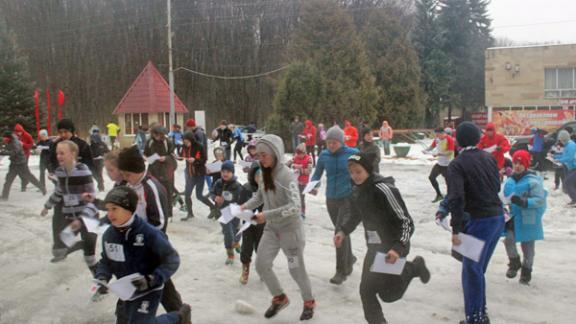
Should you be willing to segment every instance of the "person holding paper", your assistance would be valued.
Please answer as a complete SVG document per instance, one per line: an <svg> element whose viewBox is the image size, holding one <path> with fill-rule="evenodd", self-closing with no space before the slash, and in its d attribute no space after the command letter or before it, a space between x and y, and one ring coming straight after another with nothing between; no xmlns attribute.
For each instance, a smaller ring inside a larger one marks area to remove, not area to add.
<svg viewBox="0 0 576 324"><path fill-rule="evenodd" d="M360 153L349 156L348 168L354 185L353 193L351 199L353 207L352 217L340 225L334 237L335 246L339 247L347 236L362 222L365 232L366 241L368 249L364 261L360 286L360 293L366 321L370 324L379 324L386 323L378 297L387 304L401 299L413 278L419 277L422 282L427 283L430 279L430 273L426 266L423 258L417 255L412 262L406 262L403 269L399 275L384 273L374 272L372 267L377 267L376 254L386 254L385 263L391 264L402 262L399 258L406 258L410 249L410 238L414 231L414 223L398 190L394 185L394 180L391 176L386 178L373 172L373 163L370 156L364 153Z"/></svg>
<svg viewBox="0 0 576 324"><path fill-rule="evenodd" d="M176 311L170 311L159 316L155 316L162 297L164 285L180 266L180 257L163 233L149 224L136 214L139 201L138 194L133 190L125 186L113 187L104 200L111 225L103 235L101 259L98 265L95 276L99 285L97 294L107 293L107 284L114 275L118 280L126 276L138 274L130 281L135 291L131 297L119 304L116 313L119 321L129 324L152 323L191 323L191 309L188 304L184 304Z"/></svg>
<svg viewBox="0 0 576 324"><path fill-rule="evenodd" d="M36 149L40 156L39 167L39 180L42 187L46 188L46 171L48 170L49 150L52 144L52 140L50 138L46 129L41 129L39 133L39 141L37 142Z"/></svg>
<svg viewBox="0 0 576 324"><path fill-rule="evenodd" d="M439 127L435 131L435 138L430 147L423 151L423 153L428 153L435 149L433 155L438 157L438 162L433 167L429 176L429 180L433 187L436 193L436 198L431 202L435 203L442 200L443 196L436 178L440 175L444 176L445 183L448 184L447 173L448 166L454 157L454 150L455 146L452 136L446 134L443 128Z"/></svg>
<svg viewBox="0 0 576 324"><path fill-rule="evenodd" d="M234 164L230 161L225 161L222 165L221 174L221 178L214 183L210 191L210 197L215 203L217 209L221 210L233 203L237 203L240 197L241 185L234 174L235 173ZM221 223L222 231L224 238L224 244L227 254L226 265L231 265L234 263L235 255L234 253L235 249L240 253L240 245L239 240L236 239L236 234L238 233L239 219L235 217L226 224Z"/></svg>
<svg viewBox="0 0 576 324"><path fill-rule="evenodd" d="M297 146L295 154L293 158L287 162L287 165L293 169L297 176L298 185L300 194L301 204L301 217L305 220L305 213L306 209L305 202L305 195L303 191L306 187L309 181L313 163L312 160L313 159L307 152L306 143L302 143Z"/></svg>
<svg viewBox="0 0 576 324"><path fill-rule="evenodd" d="M344 145L344 132L339 126L335 125L328 130L326 139L327 147L320 155L317 162L317 166L312 177L311 181L320 181L322 174L326 171L327 182L326 193L326 204L331 221L336 229L349 217L351 208L349 200L352 191L350 175L347 170L348 158L352 155L358 153L357 149L350 147ZM348 236L344 240L341 246L336 249L336 274L330 279L330 283L338 285L342 284L353 271L353 265L356 261L356 257L353 255L352 250L350 237ZM317 189L310 192L312 194L317 194Z"/></svg>
<svg viewBox="0 0 576 324"><path fill-rule="evenodd" d="M257 193L249 201L242 205L243 210L253 210L263 205L263 211L258 213L254 218L258 224L266 223L263 235L258 246L258 252L256 262L256 270L274 297L270 306L264 314L266 318L274 317L280 311L288 306L289 300L273 270L273 262L281 249L287 258L290 275L299 286L304 305L300 320L310 320L314 314L315 303L309 278L305 267L303 250L305 246L305 238L303 222L300 216L300 202L297 182L292 172L284 163L284 147L283 140L277 135L267 134L260 139L257 145L257 150L262 170L262 185L259 185Z"/></svg>
<svg viewBox="0 0 576 324"><path fill-rule="evenodd" d="M488 123L485 128L485 132L477 145L480 150L487 150L493 156L497 163L498 170L502 170L504 166L505 159L504 154L510 150L510 144L508 140L504 135L497 132L494 123Z"/></svg>
<svg viewBox="0 0 576 324"><path fill-rule="evenodd" d="M462 283L464 295L466 319L460 323L466 324L477 323L481 324L490 322L486 309L486 284L484 275L499 238L504 229L504 210L499 196L500 186L500 175L498 165L492 155L478 148L481 134L480 130L472 122L463 122L458 126L456 134L457 141L460 147L460 154L448 165L448 203L451 214L452 244L458 246L463 244L458 233L462 232L485 242L477 262L464 256L462 263ZM466 212L471 216L464 229L462 225Z"/></svg>
<svg viewBox="0 0 576 324"><path fill-rule="evenodd" d="M380 173L379 165L381 160L381 153L380 149L374 142L373 131L368 127L366 127L361 130L361 136L362 142L360 145L360 151L364 153L369 155L369 157L373 162L373 172Z"/></svg>
<svg viewBox="0 0 576 324"><path fill-rule="evenodd" d="M60 165L54 172L57 179L57 184L55 190L44 205L41 215L46 216L51 208L60 209L60 212L54 212L52 225L54 242L53 247L53 258L50 262L58 262L64 260L69 252L79 247L83 248L84 254L84 259L91 272L94 273L97 261L95 254L97 234L88 232L81 219L82 216L93 218L97 217L98 211L94 205L86 202L81 198L85 192L95 196L95 187L90 169L85 164L76 162L79 148L74 142L66 140L58 143L56 148L57 156ZM80 232L82 242L77 246L68 247L60 240L60 234L68 225L76 232Z"/></svg>
<svg viewBox="0 0 576 324"><path fill-rule="evenodd" d="M264 230L265 223L258 224L257 222L254 226L253 222L251 226L242 233L242 241L240 258L242 265L242 271L240 279L241 284L246 285L249 279L250 265L252 261L252 256L253 252L256 252ZM253 163L253 164L248 173L248 181L242 187L238 204L243 204L251 199L257 191L262 182L262 173L259 163ZM263 206L261 205L253 210L255 212L262 212Z"/></svg>
<svg viewBox="0 0 576 324"><path fill-rule="evenodd" d="M257 162L258 160L256 152L256 145L250 142L247 146L247 153L245 157L244 156L244 161L247 162L254 164L254 162ZM249 167L243 167L243 172L248 174L251 168Z"/></svg>
<svg viewBox="0 0 576 324"><path fill-rule="evenodd" d="M566 206L571 207L576 207L576 143L571 139L570 134L565 130L561 130L558 134L558 141L561 142L564 146L562 153L554 154L554 160L562 164L565 168L565 178L563 184L563 190L570 196L571 202Z"/></svg>
<svg viewBox="0 0 576 324"><path fill-rule="evenodd" d="M524 150L518 150L513 154L514 173L506 182L503 189L504 195L507 197L511 196L511 214L512 218L506 225L506 236L505 243L506 251L510 261L506 275L509 278L515 278L519 269L521 269L520 284L527 284L531 281L532 267L534 262L535 248L535 241L544 239L542 220L543 215L546 209L546 201L547 193L543 186L543 180L540 176L533 172L528 170L531 162L531 157L530 153ZM522 263L516 247L516 242L520 242L524 257Z"/></svg>
<svg viewBox="0 0 576 324"><path fill-rule="evenodd" d="M196 198L210 208L210 211L216 207L214 205L209 199L203 195L205 175L206 175L206 166L205 168L206 158L202 145L196 141L194 133L190 132L185 132L183 139L183 143L184 145L182 149L180 159L185 161L186 165L184 172L185 178L185 203L187 212L187 216L180 220L185 221L194 217L192 206L192 191L196 188Z"/></svg>

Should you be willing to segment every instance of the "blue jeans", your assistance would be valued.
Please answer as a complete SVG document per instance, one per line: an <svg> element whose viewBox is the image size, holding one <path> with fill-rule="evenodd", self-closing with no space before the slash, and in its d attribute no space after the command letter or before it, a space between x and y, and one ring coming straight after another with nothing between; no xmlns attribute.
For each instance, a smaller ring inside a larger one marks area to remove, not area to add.
<svg viewBox="0 0 576 324"><path fill-rule="evenodd" d="M128 301L124 302L118 311L123 313L124 317L128 319L128 324L152 324L156 323L161 324L169 324L173 323L176 324L180 322L180 317L177 312L171 312L157 316L156 314L162 295L162 290L158 290L150 293L142 297L132 301Z"/></svg>
<svg viewBox="0 0 576 324"><path fill-rule="evenodd" d="M572 169L567 171L566 177L563 184L563 188L570 197L572 202L576 202L576 169Z"/></svg>
<svg viewBox="0 0 576 324"><path fill-rule="evenodd" d="M208 198L203 195L205 176L193 176L189 174L188 169L185 169L185 198L187 202L191 204L191 199L192 191L196 188L196 198L207 206L212 209L214 206Z"/></svg>
<svg viewBox="0 0 576 324"><path fill-rule="evenodd" d="M386 155L390 155L390 141L388 140L381 140L384 151L385 156Z"/></svg>
<svg viewBox="0 0 576 324"><path fill-rule="evenodd" d="M473 236L484 241L485 244L478 263L468 258L464 257L462 261L462 283L464 295L466 319L466 324L487 323L486 304L486 292L485 273L491 257L502 233L504 229L504 219L503 215L477 219L471 218L465 228L465 233Z"/></svg>
<svg viewBox="0 0 576 324"><path fill-rule="evenodd" d="M240 220L237 218L232 219L228 224L224 224L220 223L222 228L222 232L224 236L224 245L226 249L230 249L233 248L235 242L236 242L240 241L236 239L236 236L238 232L239 222Z"/></svg>
<svg viewBox="0 0 576 324"><path fill-rule="evenodd" d="M212 186L212 177L208 175L206 175L205 178L206 184L208 185L208 189L210 190Z"/></svg>

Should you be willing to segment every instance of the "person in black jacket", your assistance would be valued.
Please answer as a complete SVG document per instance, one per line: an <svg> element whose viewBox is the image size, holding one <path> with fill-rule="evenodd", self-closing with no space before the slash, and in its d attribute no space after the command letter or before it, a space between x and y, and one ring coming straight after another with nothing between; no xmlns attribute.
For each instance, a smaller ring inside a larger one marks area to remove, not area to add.
<svg viewBox="0 0 576 324"><path fill-rule="evenodd" d="M94 174L94 165L90 148L87 142L75 135L75 126L71 119L62 119L57 123L58 139L52 143L49 153L48 167L49 177L53 178L54 171L59 165L57 158L56 149L57 145L60 141L69 140L73 142L78 146L79 150L77 162L85 164Z"/></svg>
<svg viewBox="0 0 576 324"><path fill-rule="evenodd" d="M104 185L103 172L104 163L103 165L104 155L109 152L109 148L102 140L99 129L95 128L92 132L90 139L90 148L92 155L94 166L94 171L93 175L95 180L97 181L99 191L103 192L105 189Z"/></svg>
<svg viewBox="0 0 576 324"><path fill-rule="evenodd" d="M461 154L448 165L448 204L452 217L451 221L452 231L452 243L456 246L461 244L460 232L473 236L485 242L483 249L478 262L464 257L462 261L462 284L464 293L466 320L460 323L490 323L486 310L486 285L484 275L493 252L500 236L504 229L504 212L501 201L498 195L500 190L500 175L496 162L491 154L477 148L481 133L473 123L463 122L458 127L456 132ZM462 231L462 224L465 219L465 213L469 214L470 218Z"/></svg>
<svg viewBox="0 0 576 324"><path fill-rule="evenodd" d="M185 201L187 213L186 217L180 220L185 221L194 217L192 206L192 200L191 198L192 192L196 187L196 198L210 208L211 210L214 209L214 204L206 197L203 194L206 171L206 167L205 166L207 157L204 152L202 145L197 142L194 133L190 132L186 132L183 137L183 147L181 153L180 159L186 161L186 167L184 171L186 187L185 190Z"/></svg>
<svg viewBox="0 0 576 324"><path fill-rule="evenodd" d="M228 127L228 123L226 120L222 120L217 130L217 136L213 140L214 142L218 140L220 141L220 146L224 148L225 154L225 159L230 161L231 157L231 144L233 141L233 134L232 130Z"/></svg>
<svg viewBox="0 0 576 324"><path fill-rule="evenodd" d="M50 154L50 148L52 144L52 140L49 138L47 130L43 129L39 132L40 139L36 145L36 151L39 152L40 157L39 166L39 180L42 187L46 188L46 176L45 174L48 169L48 162Z"/></svg>
<svg viewBox="0 0 576 324"><path fill-rule="evenodd" d="M410 238L414 231L414 225L398 189L394 185L394 179L390 177L385 178L380 175L373 173L373 162L368 154L359 153L349 157L348 167L354 186L351 202L354 207L352 216L340 226L334 238L334 242L337 247L342 244L345 237L355 230L359 223L363 223L368 248L364 261L360 291L366 321L371 324L381 324L386 323L378 297L387 304L401 299L413 278L418 277L424 284L430 280L430 274L422 257L418 256L411 262L407 261L400 275L394 275L385 273L373 272L372 265L376 263L377 254L385 255L385 263L395 263L408 255L410 248Z"/></svg>
<svg viewBox="0 0 576 324"><path fill-rule="evenodd" d="M379 166L381 159L381 153L380 149L373 141L373 135L372 130L368 127L366 127L361 130L361 136L362 142L360 145L360 151L366 154L373 163L373 171L376 173L380 173Z"/></svg>
<svg viewBox="0 0 576 324"><path fill-rule="evenodd" d="M96 295L106 293L106 284L112 277L121 278L130 275L136 275L130 282L137 289L130 299L121 303L122 307L117 310L118 319L127 319L128 324L151 323L191 323L191 310L189 305L184 304L176 311L172 311L156 317L156 312L160 302L164 285L179 267L180 258L176 250L172 247L164 233L157 230L137 215L138 195L134 190L124 186L120 186L113 189L107 194L105 201L108 217L112 226L107 229L102 238L102 257L98 264L95 276L99 286Z"/></svg>

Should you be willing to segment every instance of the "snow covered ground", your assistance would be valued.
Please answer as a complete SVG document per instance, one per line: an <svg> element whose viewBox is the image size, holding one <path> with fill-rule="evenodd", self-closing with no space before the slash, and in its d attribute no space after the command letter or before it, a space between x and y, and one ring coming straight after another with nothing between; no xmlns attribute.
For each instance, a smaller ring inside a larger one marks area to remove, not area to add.
<svg viewBox="0 0 576 324"><path fill-rule="evenodd" d="M89 302L90 275L84 264L81 252L70 255L66 261L51 265L51 218L38 216L45 198L30 186L28 192L22 194L18 178L12 188L10 200L0 204L0 323L113 323L115 299L112 295L99 303ZM209 210L197 203L194 208L197 217L191 222L180 222L183 213L175 209L175 219L168 227L169 237L181 255L182 263L173 280L184 300L192 305L194 324L223 323L297 323L302 305L296 284L290 278L285 258L281 255L277 258L275 269L291 300L291 305L274 319L266 320L262 316L272 297L253 269L249 284L243 287L238 281L241 268L239 260L232 266L224 266L225 254L219 223L205 219ZM551 190L554 177L550 174L546 184L550 190L547 213L544 220L546 240L537 243L533 280L531 286L522 286L516 281L505 278L507 260L503 244L499 245L487 272L489 312L493 323L574 323L576 315L576 284L574 278L574 267L576 263L576 209L566 209L567 196ZM423 145L413 145L409 159L384 158L380 168L383 174L394 176L416 225L410 259L419 254L425 258L432 274L431 282L425 286L418 280L413 281L403 300L383 306L385 315L390 323L456 323L463 318L463 300L460 284L460 264L450 257L450 234L435 225L433 221L436 205L429 202L435 196L427 178L433 162L420 153ZM307 197L308 211L306 221L307 246L305 250L306 262L318 306L312 323L364 323L358 289L365 242L360 228L352 235L354 253L360 257L354 272L342 286L331 285L327 280L334 274L335 260L332 238L333 229L326 211L323 195ZM240 315L235 310L236 300L245 301L257 310L253 315ZM9 161L1 161L0 178L3 182ZM177 176L179 188L184 188L181 167ZM37 160L33 156L31 163L33 172L37 174ZM243 182L246 178L240 171L239 178Z"/></svg>

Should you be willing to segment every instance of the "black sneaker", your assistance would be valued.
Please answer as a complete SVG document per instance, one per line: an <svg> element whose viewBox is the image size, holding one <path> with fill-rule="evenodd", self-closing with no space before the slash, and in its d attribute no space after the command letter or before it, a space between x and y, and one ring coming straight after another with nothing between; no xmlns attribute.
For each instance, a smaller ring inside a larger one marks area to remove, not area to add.
<svg viewBox="0 0 576 324"><path fill-rule="evenodd" d="M314 309L316 305L315 300L308 300L310 301L305 301L304 304L303 311L300 317L301 322L302 321L305 320L308 320L312 318L314 314Z"/></svg>
<svg viewBox="0 0 576 324"><path fill-rule="evenodd" d="M191 306L188 304L184 303L181 307L178 312L178 314L180 318L179 324L191 324Z"/></svg>
<svg viewBox="0 0 576 324"><path fill-rule="evenodd" d="M353 272L353 266L357 261L357 257L353 256L352 257L352 261L351 261L349 269L345 272L345 275L348 276Z"/></svg>
<svg viewBox="0 0 576 324"><path fill-rule="evenodd" d="M434 203L436 203L441 201L445 198L441 195L437 195L435 199L431 202Z"/></svg>
<svg viewBox="0 0 576 324"><path fill-rule="evenodd" d="M429 282L431 277L431 276L430 272L426 266L424 258L420 256L416 256L412 262L416 268L418 272L418 277L420 278L421 282L425 284Z"/></svg>
<svg viewBox="0 0 576 324"><path fill-rule="evenodd" d="M266 317L264 318L271 318L277 315L282 309L286 308L289 304L289 300L285 294L281 294L281 295L273 297L272 302L270 306L266 311L264 316Z"/></svg>
<svg viewBox="0 0 576 324"><path fill-rule="evenodd" d="M211 210L209 216L208 214L208 219L218 219L221 215L221 213L219 209L215 208Z"/></svg>
<svg viewBox="0 0 576 324"><path fill-rule="evenodd" d="M328 281L331 283L337 285L341 285L345 280L346 282L347 276L338 272Z"/></svg>

